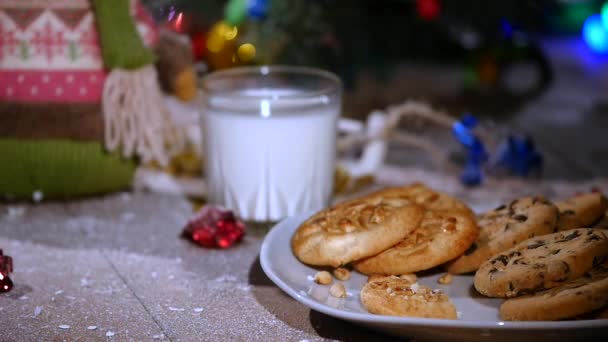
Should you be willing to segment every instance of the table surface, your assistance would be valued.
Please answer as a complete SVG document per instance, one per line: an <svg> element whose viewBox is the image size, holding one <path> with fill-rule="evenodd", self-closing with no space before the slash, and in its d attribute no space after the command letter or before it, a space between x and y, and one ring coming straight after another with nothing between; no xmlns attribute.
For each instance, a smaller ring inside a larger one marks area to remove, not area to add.
<svg viewBox="0 0 608 342"><path fill-rule="evenodd" d="M265 276L259 264L259 251L264 232L250 230L242 242L227 250L203 249L179 237L182 228L192 213L192 205L182 197L148 193L125 193L75 201L32 204L0 204L0 247L14 258L13 290L0 296L0 339L4 341L43 340L98 340L112 334L115 340L144 340L165 339L179 341L207 340L214 341L269 340L294 341L332 339L354 341L373 340L392 340L392 338L311 310L288 297ZM416 169L386 168L378 175L378 184L401 183L418 180L461 198L478 211L495 206L503 200L528 193L537 193L555 197L562 197L595 185L606 191L608 184L605 180L597 179L584 183L508 181L489 181L485 187L470 189L462 187L454 177Z"/></svg>

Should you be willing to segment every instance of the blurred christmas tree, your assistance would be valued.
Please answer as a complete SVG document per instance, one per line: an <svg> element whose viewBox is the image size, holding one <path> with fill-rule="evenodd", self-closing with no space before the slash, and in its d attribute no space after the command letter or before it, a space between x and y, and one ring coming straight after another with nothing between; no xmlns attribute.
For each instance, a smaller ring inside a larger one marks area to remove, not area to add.
<svg viewBox="0 0 608 342"><path fill-rule="evenodd" d="M198 52L197 57L206 61L211 70L245 64L287 64L317 66L332 70L343 78L347 86L352 85L357 71L367 69L379 74L390 74L392 65L405 61L459 64L465 69L469 68L475 84L486 83L498 87L501 81L501 72L517 61L532 62L539 71L542 83L549 82L550 73L542 51L535 43L535 33L553 34L578 31L586 15L601 6L601 1L519 0L497 2L481 0L313 0L147 0L146 3L158 20L178 25L177 29L190 35Z"/></svg>

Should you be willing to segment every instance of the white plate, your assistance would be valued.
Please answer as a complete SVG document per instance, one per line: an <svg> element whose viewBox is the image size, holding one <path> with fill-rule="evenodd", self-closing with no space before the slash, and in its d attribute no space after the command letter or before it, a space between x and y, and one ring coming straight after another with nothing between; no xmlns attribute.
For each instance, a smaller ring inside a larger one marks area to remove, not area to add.
<svg viewBox="0 0 608 342"><path fill-rule="evenodd" d="M532 339L536 342L544 340L559 341L566 339L579 340L590 338L608 337L608 320L589 320L546 322L501 322L498 315L499 300L482 297L472 287L472 276L455 276L452 283L448 285L439 285L436 280L442 273L430 273L419 277L419 282L428 286L441 289L453 300L459 313L459 320L451 320L386 316L369 314L359 303L359 292L367 277L353 271L350 281L343 282L349 295L344 299L338 299L327 294L329 286L317 285L312 279L317 270L299 262L292 253L290 246L291 237L296 229L310 214L303 214L284 220L271 229L262 244L260 256L261 266L269 278L286 293L309 308L328 315L395 335L415 338L445 341L449 339L466 340L490 340L494 341L507 340L511 342Z"/></svg>

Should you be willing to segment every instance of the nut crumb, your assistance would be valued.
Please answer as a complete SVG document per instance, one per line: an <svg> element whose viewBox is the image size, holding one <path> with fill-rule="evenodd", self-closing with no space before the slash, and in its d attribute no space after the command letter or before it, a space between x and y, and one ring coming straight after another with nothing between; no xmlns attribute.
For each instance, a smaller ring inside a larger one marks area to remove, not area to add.
<svg viewBox="0 0 608 342"><path fill-rule="evenodd" d="M315 274L314 281L319 284L326 285L328 285L332 283L333 281L333 279L330 273L326 271L320 271Z"/></svg>
<svg viewBox="0 0 608 342"><path fill-rule="evenodd" d="M447 273L443 275L438 279L438 283L441 284L451 284L452 280L453 279L451 274Z"/></svg>
<svg viewBox="0 0 608 342"><path fill-rule="evenodd" d="M345 298L346 296L346 291L344 285L341 283L336 283L332 285L329 291L330 294L335 297L340 298Z"/></svg>
<svg viewBox="0 0 608 342"><path fill-rule="evenodd" d="M412 284L417 282L417 276L414 274L403 274L405 275L401 275L400 278L406 280Z"/></svg>
<svg viewBox="0 0 608 342"><path fill-rule="evenodd" d="M349 280L351 276L351 274L349 270L345 268L341 267L339 267L333 271L333 274L338 280L345 281Z"/></svg>

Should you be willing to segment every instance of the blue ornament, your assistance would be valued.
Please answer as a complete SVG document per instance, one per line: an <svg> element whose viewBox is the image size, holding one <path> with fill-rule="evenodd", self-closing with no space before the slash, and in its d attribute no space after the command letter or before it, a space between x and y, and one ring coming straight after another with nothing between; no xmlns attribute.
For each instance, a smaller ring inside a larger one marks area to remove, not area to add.
<svg viewBox="0 0 608 342"><path fill-rule="evenodd" d="M477 163L473 162L470 159L465 165L461 175L460 179L462 183L469 186L473 186L481 184L483 179L483 175L481 166Z"/></svg>
<svg viewBox="0 0 608 342"><path fill-rule="evenodd" d="M483 165L488 159L488 154L482 142L474 133L474 129L478 123L477 119L472 114L465 114L461 120L454 123L453 128L453 133L456 138L466 150L466 160L465 167L461 175L461 181L466 185L477 185L481 183L483 179Z"/></svg>
<svg viewBox="0 0 608 342"><path fill-rule="evenodd" d="M258 20L262 20L267 17L268 9L268 0L249 0L248 3L247 11L248 15L251 19Z"/></svg>
<svg viewBox="0 0 608 342"><path fill-rule="evenodd" d="M497 151L497 156L495 166L509 171L513 174L524 177L534 172L538 174L542 171L542 166L543 162L542 155L537 151L531 138L527 136L521 136L509 135L503 143L499 147Z"/></svg>

